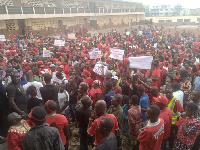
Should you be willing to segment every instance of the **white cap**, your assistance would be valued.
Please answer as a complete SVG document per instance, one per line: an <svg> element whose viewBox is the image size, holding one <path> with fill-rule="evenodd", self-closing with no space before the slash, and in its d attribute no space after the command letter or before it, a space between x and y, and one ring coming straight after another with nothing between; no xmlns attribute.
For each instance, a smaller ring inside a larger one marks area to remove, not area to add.
<svg viewBox="0 0 200 150"><path fill-rule="evenodd" d="M50 68L55 67L55 66L56 65L52 64L51 63Z"/></svg>
<svg viewBox="0 0 200 150"><path fill-rule="evenodd" d="M118 80L118 77L117 76L113 76L112 79Z"/></svg>

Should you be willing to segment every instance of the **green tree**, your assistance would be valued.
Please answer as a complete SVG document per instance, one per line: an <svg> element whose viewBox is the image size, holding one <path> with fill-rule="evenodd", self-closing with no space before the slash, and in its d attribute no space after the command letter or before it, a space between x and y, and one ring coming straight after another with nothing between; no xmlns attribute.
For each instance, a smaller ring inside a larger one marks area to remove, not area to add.
<svg viewBox="0 0 200 150"><path fill-rule="evenodd" d="M179 4L178 4L174 6L174 16L179 16L181 12L182 8L183 7Z"/></svg>

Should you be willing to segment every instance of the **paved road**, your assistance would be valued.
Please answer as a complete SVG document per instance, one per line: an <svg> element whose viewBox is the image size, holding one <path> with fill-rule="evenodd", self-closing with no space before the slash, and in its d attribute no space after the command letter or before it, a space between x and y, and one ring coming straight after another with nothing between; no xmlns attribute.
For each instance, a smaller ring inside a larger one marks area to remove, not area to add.
<svg viewBox="0 0 200 150"><path fill-rule="evenodd" d="M0 144L0 150L7 150L7 146L6 143L2 143L4 144Z"/></svg>

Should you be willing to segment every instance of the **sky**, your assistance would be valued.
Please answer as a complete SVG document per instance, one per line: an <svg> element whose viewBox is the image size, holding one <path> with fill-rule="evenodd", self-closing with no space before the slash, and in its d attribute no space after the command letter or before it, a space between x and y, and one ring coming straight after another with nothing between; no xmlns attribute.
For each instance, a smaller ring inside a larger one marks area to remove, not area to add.
<svg viewBox="0 0 200 150"><path fill-rule="evenodd" d="M199 0L125 0L128 1L134 1L132 2L136 1L139 2L143 2L144 5L173 5L180 4L185 8L193 9L194 8L200 8L200 4Z"/></svg>

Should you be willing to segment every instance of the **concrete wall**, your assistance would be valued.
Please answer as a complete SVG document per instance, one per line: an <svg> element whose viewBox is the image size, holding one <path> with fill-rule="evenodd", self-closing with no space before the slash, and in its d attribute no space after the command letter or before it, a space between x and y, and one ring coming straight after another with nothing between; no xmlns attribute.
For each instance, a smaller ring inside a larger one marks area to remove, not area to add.
<svg viewBox="0 0 200 150"><path fill-rule="evenodd" d="M184 21L184 19L190 19L190 22L196 22L198 17L199 19L200 17L200 16L174 16L170 17L146 17L145 20L149 20L152 19L152 22L155 23L159 23L159 20L165 20L166 23L166 20L171 20L173 22L177 22L177 19L183 19L183 23Z"/></svg>
<svg viewBox="0 0 200 150"><path fill-rule="evenodd" d="M66 29L70 29L78 27L82 25L84 27L91 29L92 27L96 29L104 29L113 28L126 27L134 25L144 24L145 17L143 13L139 14L116 14L118 15L111 14L107 15L85 16L64 17L50 18L30 18L24 19L25 21L25 31L28 31L27 32L31 30L34 32L32 33L40 32L45 34L52 35L56 32L59 33L60 30L64 31ZM7 38L10 34L17 34L21 33L20 29L19 20L15 19L11 19L9 20L0 20L0 34L4 34Z"/></svg>

